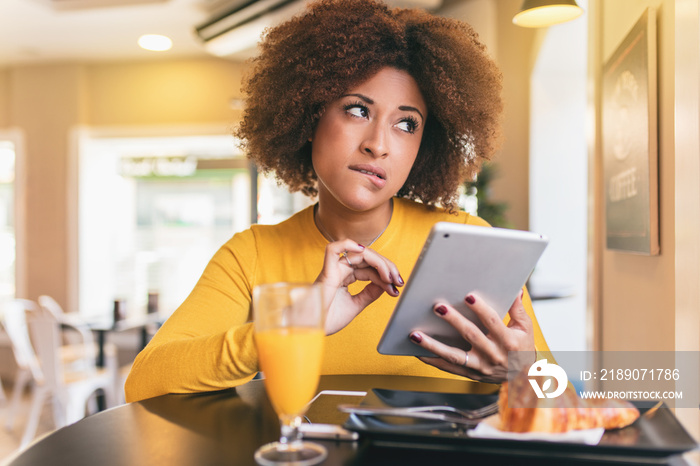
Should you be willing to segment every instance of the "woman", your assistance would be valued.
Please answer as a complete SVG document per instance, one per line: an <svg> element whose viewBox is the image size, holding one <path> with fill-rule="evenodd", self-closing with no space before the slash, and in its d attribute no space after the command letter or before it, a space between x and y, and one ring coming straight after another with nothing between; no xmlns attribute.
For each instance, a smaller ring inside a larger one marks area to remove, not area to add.
<svg viewBox="0 0 700 466"><path fill-rule="evenodd" d="M489 330L487 336L446 303L435 306L435 313L458 329L473 346L469 353L440 344L418 331L409 336L413 342L436 353L435 359L379 355L375 348L431 226L440 220L488 226L485 221L456 210L457 189L497 148L500 136L501 100L501 75L470 26L415 10L392 10L372 0L320 0L309 11L267 32L244 88L248 95L247 107L238 134L260 169L272 172L292 190L319 197L317 203L275 226L256 225L232 237L213 257L193 291L137 358L126 384L128 402L163 394L223 389L247 382L259 371L250 308L252 289L258 284L282 281L322 282L328 298L327 337L322 371L326 374L377 373L470 378L484 382L505 381L507 351L536 351L548 350L526 294L515 300L504 323L475 295L464 298Z"/></svg>

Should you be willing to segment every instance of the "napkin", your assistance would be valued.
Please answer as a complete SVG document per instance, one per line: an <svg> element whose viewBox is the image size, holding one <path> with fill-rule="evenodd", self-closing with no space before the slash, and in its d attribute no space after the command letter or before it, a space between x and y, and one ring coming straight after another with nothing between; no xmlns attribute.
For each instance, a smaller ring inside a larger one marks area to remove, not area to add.
<svg viewBox="0 0 700 466"><path fill-rule="evenodd" d="M603 435L605 430L603 427L583 430L574 430L562 433L553 433L535 432L519 433L502 431L495 426L492 419L488 418L466 433L471 437L476 438L499 439L529 441L542 441L555 442L574 443L592 445L598 444Z"/></svg>

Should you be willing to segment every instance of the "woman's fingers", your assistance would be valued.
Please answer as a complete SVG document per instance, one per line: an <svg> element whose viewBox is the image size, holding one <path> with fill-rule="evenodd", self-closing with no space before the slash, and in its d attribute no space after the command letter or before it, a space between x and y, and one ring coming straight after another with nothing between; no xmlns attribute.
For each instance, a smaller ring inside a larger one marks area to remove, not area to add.
<svg viewBox="0 0 700 466"><path fill-rule="evenodd" d="M354 274L353 273L355 279L361 281L369 281L382 289L392 296L396 297L399 295L399 291L397 287L394 283L388 283L382 279L379 273L376 269L366 266L364 267L355 269Z"/></svg>
<svg viewBox="0 0 700 466"><path fill-rule="evenodd" d="M371 268L375 269L381 278L385 283L392 284L396 286L403 286L404 282L397 267L393 262L382 256L374 250L365 248L359 253L349 251L343 258L347 264L356 269Z"/></svg>
<svg viewBox="0 0 700 466"><path fill-rule="evenodd" d="M505 371L491 365L487 359L483 357L478 348L464 349L450 346L442 343L421 332L416 331L411 334L411 338L413 342L430 351L436 355L436 357L419 357L418 359L425 363L447 372L468 377L475 380L490 383L501 383L505 378Z"/></svg>
<svg viewBox="0 0 700 466"><path fill-rule="evenodd" d="M532 332L533 326L532 321L527 313L523 304L523 297L524 289L519 296L514 302L509 311L510 321L508 324L508 328L514 328L521 329L526 332Z"/></svg>
<svg viewBox="0 0 700 466"><path fill-rule="evenodd" d="M339 262L352 268L352 264L349 260L349 254L361 254L365 250L364 246L358 244L351 240L348 239L331 243L328 244L325 251L324 264L332 264L335 262Z"/></svg>
<svg viewBox="0 0 700 466"><path fill-rule="evenodd" d="M514 351L529 351L534 350L534 334L532 321L525 310L522 300L523 294L522 290L509 309L510 321L507 326L503 324L502 320L492 308L484 303L480 297L470 294L465 300L469 306L480 319L489 332L489 339L497 344L497 348L501 354ZM499 361L503 359L495 352L494 361Z"/></svg>
<svg viewBox="0 0 700 466"><path fill-rule="evenodd" d="M366 268L372 268L376 270L381 280L388 284L393 284L396 286L403 286L404 282L398 269L394 263L376 252L356 243L350 239L346 239L328 244L325 251L323 275L327 277L334 275L328 268L338 270L342 270L341 274L345 279L348 269L360 270Z"/></svg>
<svg viewBox="0 0 700 466"><path fill-rule="evenodd" d="M472 345L488 349L494 345L490 340L478 326L453 307L446 303L438 303L433 309L436 315L444 320L457 330L464 339Z"/></svg>
<svg viewBox="0 0 700 466"><path fill-rule="evenodd" d="M443 371L452 373L454 374L466 376L471 378L475 378L472 371L465 367L450 362L440 357L419 357L418 359L425 363L433 366Z"/></svg>
<svg viewBox="0 0 700 466"><path fill-rule="evenodd" d="M499 316L497 312L481 298L481 297L474 293L470 293L464 298L467 305L474 313L481 322L492 340L503 341L507 330L506 326L503 323L503 318Z"/></svg>
<svg viewBox="0 0 700 466"><path fill-rule="evenodd" d="M360 308L363 309L380 297L385 291L382 287L372 282L367 284L360 292L353 296L353 300L355 300Z"/></svg>
<svg viewBox="0 0 700 466"><path fill-rule="evenodd" d="M315 282L321 282L332 287L339 287L345 281L349 271L353 268L342 260L341 256L351 252L361 253L364 247L350 240L345 240L327 244L324 254L324 261L322 269Z"/></svg>
<svg viewBox="0 0 700 466"><path fill-rule="evenodd" d="M332 334L343 328L366 307L386 292L391 296L396 297L400 294L397 287L403 285L403 280L395 264L376 252L348 239L327 244L325 252L323 267L315 282L323 284L324 290L324 302L328 311L326 323L326 334ZM359 293L352 295L348 290L348 286L357 281L368 282Z"/></svg>
<svg viewBox="0 0 700 466"><path fill-rule="evenodd" d="M415 331L411 333L410 337L413 342L433 353L441 359L453 366L464 367L467 360L466 354L467 350L447 345L435 339L420 331ZM437 366L432 360L436 358L427 358L432 361L431 364Z"/></svg>
<svg viewBox="0 0 700 466"><path fill-rule="evenodd" d="M533 325L523 306L521 295L514 302L509 311L512 317L507 327L496 312L477 295L473 293L466 296L465 301L467 305L481 321L485 331L465 317L455 308L445 303L438 303L434 308L434 312L457 330L467 343L471 344L471 348L464 349L444 344L421 332L415 331L409 336L413 342L435 354L437 358L421 358L421 360L440 369L486 382L500 382L506 379L509 363L509 353L514 351L523 352L534 352L534 344Z"/></svg>
<svg viewBox="0 0 700 466"><path fill-rule="evenodd" d="M482 347L475 345L467 349L453 347L440 342L421 332L415 331L409 336L413 342L435 354L437 357L419 357L420 360L437 368L454 374L466 376L474 380L491 383L500 383L507 379L507 356L494 362L494 356L500 354L491 350L484 352Z"/></svg>
<svg viewBox="0 0 700 466"><path fill-rule="evenodd" d="M342 288L336 289L333 297L334 309L330 310L327 315L325 328L328 335L332 334L342 329L347 325L370 304L382 295L384 291L382 288L370 282L360 292L353 296L348 293L347 288Z"/></svg>

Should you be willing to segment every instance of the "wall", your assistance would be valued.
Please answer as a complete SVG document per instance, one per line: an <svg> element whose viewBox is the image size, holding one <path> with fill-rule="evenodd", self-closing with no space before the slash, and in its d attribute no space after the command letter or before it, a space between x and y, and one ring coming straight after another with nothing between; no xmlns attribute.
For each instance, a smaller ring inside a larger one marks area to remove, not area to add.
<svg viewBox="0 0 700 466"><path fill-rule="evenodd" d="M9 124L9 104L8 100L9 96L9 89L8 91L9 83L9 74L8 70L0 69L0 128L6 128Z"/></svg>
<svg viewBox="0 0 700 466"><path fill-rule="evenodd" d="M675 55L675 95L676 203L676 351L700 351L700 313L697 306L700 300L700 207L700 121L700 6L696 0L678 0L675 4L676 12L675 36L676 40ZM697 439L700 435L700 411L694 407L676 411L676 414ZM696 462L700 462L700 457L696 455Z"/></svg>
<svg viewBox="0 0 700 466"><path fill-rule="evenodd" d="M235 116L230 105L231 98L240 97L240 86L243 67L232 62L215 59L196 60L171 62L112 64L87 67L89 103L88 120L90 125L135 125L207 123L212 122L232 122Z"/></svg>
<svg viewBox="0 0 700 466"><path fill-rule="evenodd" d="M536 43L537 30L515 26L512 22L512 18L518 11L522 2L518 0L498 0L498 18L497 22L498 38L498 61L503 73L503 95L505 106L504 134L505 138L503 147L495 160L499 175L493 182L493 195L495 200L505 202L509 205L506 217L513 227L519 229L529 229L529 116L530 108L529 79L533 66L533 49Z"/></svg>
<svg viewBox="0 0 700 466"><path fill-rule="evenodd" d="M613 1L596 0L591 2L589 32L590 66L589 73L591 93L590 104L591 123L590 154L591 220L595 227L591 236L592 283L590 297L592 321L596 334L595 350L614 350L698 351L700 347L700 314L698 310L700 275L700 90L700 9L696 0L621 0ZM601 148L601 80L603 64L645 9L650 6L657 9L659 197L660 255L647 257L605 250ZM697 438L700 434L700 412L695 408L680 408L674 412L689 432Z"/></svg>
<svg viewBox="0 0 700 466"><path fill-rule="evenodd" d="M72 126L82 123L83 84L84 75L78 67L65 65L64 66L19 68L11 72L11 101L10 122L24 131L27 188L26 193L26 270L31 279L28 283L28 297L36 298L39 294L52 294L62 301L65 297L65 268L68 261L67 252L67 208L65 195L67 187L67 167L66 162L69 131Z"/></svg>
<svg viewBox="0 0 700 466"><path fill-rule="evenodd" d="M26 272L28 279L24 297L34 299L41 294L50 294L69 309L75 304L70 298L69 271L76 259L72 255L70 232L75 228L69 221L72 205L69 197L72 161L70 136L75 127L187 125L216 123L232 126L239 114L230 107L231 99L240 96L242 65L215 58L141 63L70 64L27 66L0 70L0 105L0 124L20 128L24 134L26 165Z"/></svg>
<svg viewBox="0 0 700 466"><path fill-rule="evenodd" d="M598 348L602 350L673 350L675 342L675 243L674 107L674 2L670 0L660 1L619 0L614 2L596 2L599 28L591 27L592 45L599 50L598 60L593 63L598 87L602 73L602 66L648 6L657 7L658 61L659 205L660 239L661 253L657 256L641 256L604 249L604 210L601 196L596 199L595 209L596 241L598 264L596 268L598 288ZM597 178L601 176L602 157L599 140L593 163L593 172ZM600 125L600 100L596 105L598 120ZM602 185L598 179L597 191L602 193Z"/></svg>
<svg viewBox="0 0 700 466"><path fill-rule="evenodd" d="M465 0L461 2L451 2L440 14L467 22L473 27L501 69L503 76L503 96L505 107L503 127L505 136L501 150L497 153L492 162L497 167L498 173L490 187L493 201L507 203L506 219L513 228L524 229L529 228L529 93L529 82L527 78L530 74L533 63L532 57L537 31L512 25L512 18L521 6L521 0Z"/></svg>
<svg viewBox="0 0 700 466"><path fill-rule="evenodd" d="M462 1L447 2L439 11L439 15L456 19L468 23L479 36L479 40L485 45L492 57L498 58L498 32L497 28L498 12L498 4L492 0L460 0Z"/></svg>
<svg viewBox="0 0 700 466"><path fill-rule="evenodd" d="M591 144L591 158L592 218L596 227L591 238L592 281L591 303L594 328L596 332L596 350L612 350L697 351L700 347L700 315L697 311L700 255L697 248L700 240L698 185L700 181L698 159L698 60L698 32L699 20L697 2L619 0L615 2L597 0L592 3L592 19L589 27L591 67L590 74L592 87L591 106L594 117ZM660 255L648 257L605 250L601 148L600 87L603 64L645 9L651 5L657 10L659 200ZM695 408L676 409L676 414L693 436L700 436L700 415ZM682 26L681 40L676 44L677 29ZM685 86L676 90L676 83ZM676 8L687 10L677 13ZM680 111L680 121L675 121Z"/></svg>

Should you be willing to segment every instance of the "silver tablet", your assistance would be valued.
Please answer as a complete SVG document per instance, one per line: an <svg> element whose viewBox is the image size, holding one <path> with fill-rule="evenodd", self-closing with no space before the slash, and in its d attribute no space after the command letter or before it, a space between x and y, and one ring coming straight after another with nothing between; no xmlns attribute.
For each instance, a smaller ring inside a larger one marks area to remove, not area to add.
<svg viewBox="0 0 700 466"><path fill-rule="evenodd" d="M379 353L389 355L434 356L432 353L411 342L409 336L412 331L419 330L448 345L468 350L470 346L453 327L434 314L433 307L437 302L447 302L484 330L483 325L463 301L468 293L474 293L487 302L503 318L527 281L548 242L547 238L533 232L442 222L435 224L428 237L404 288L377 348Z"/></svg>

